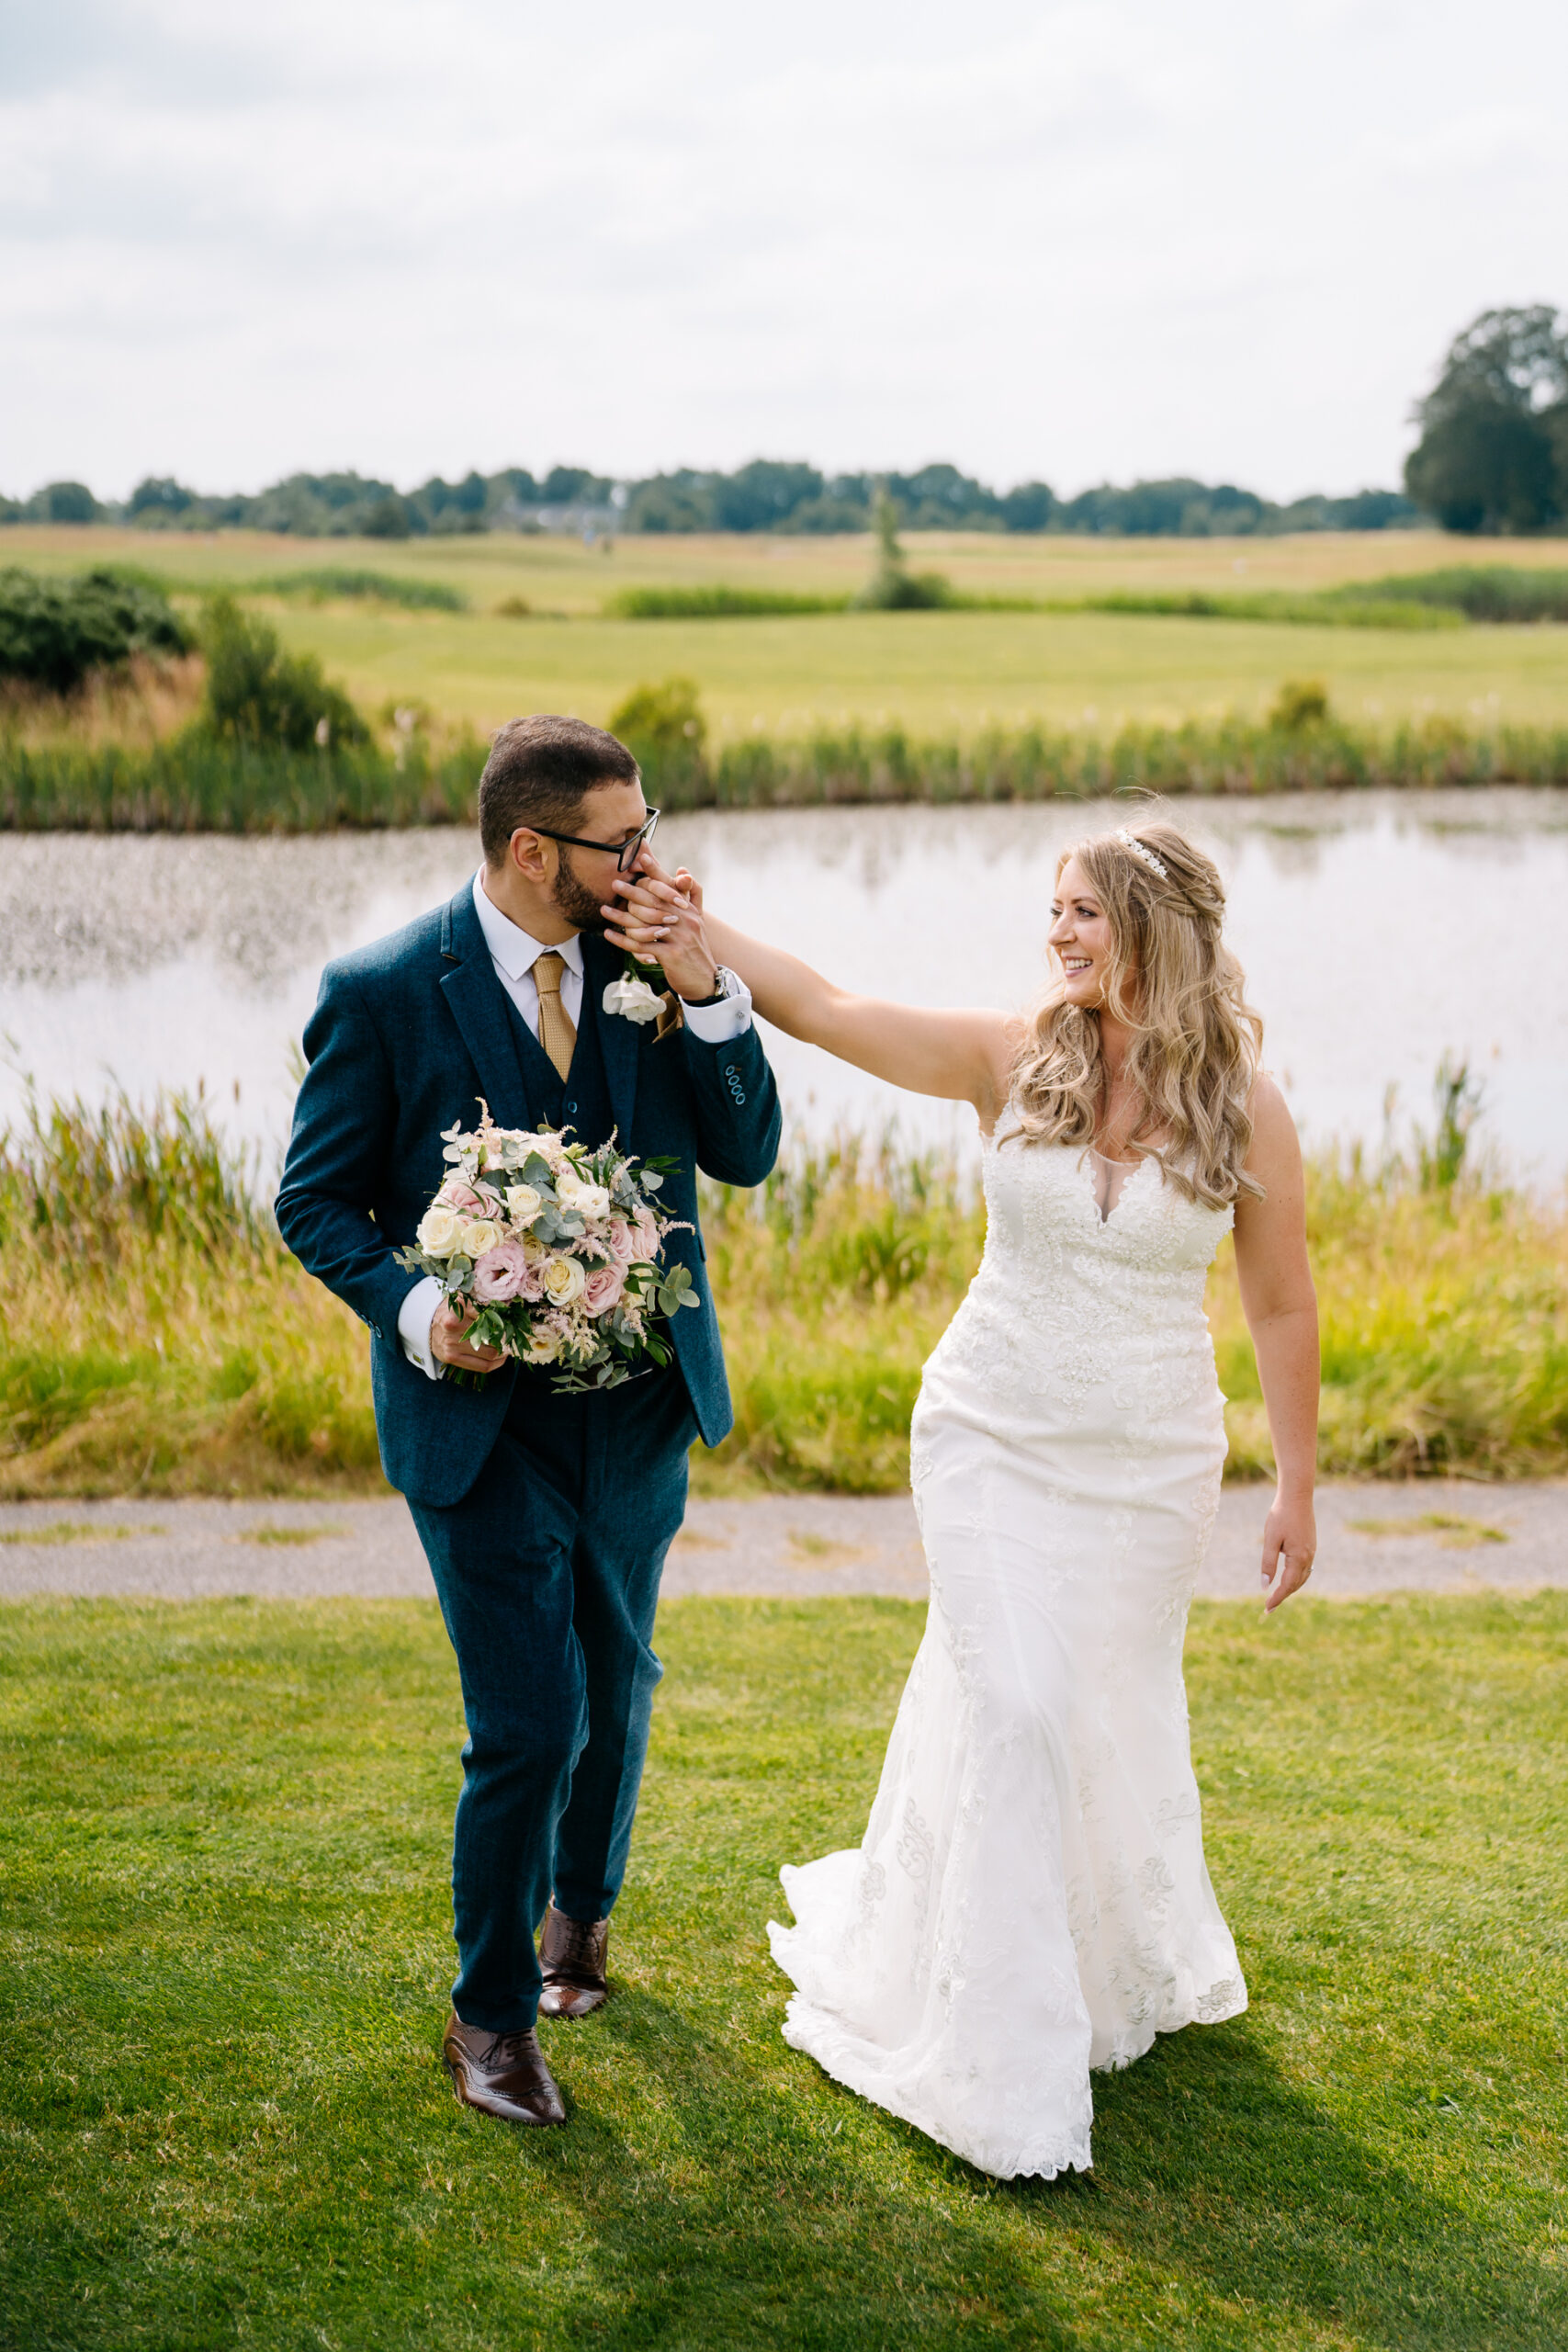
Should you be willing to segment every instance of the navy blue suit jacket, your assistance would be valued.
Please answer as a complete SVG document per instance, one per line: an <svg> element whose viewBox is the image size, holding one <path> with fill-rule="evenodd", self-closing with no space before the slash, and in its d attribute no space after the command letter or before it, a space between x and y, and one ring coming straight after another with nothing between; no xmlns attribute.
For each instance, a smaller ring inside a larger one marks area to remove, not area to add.
<svg viewBox="0 0 1568 2352"><path fill-rule="evenodd" d="M512 1017L467 884L446 906L327 967L304 1042L309 1069L299 1096L276 1217L285 1240L302 1263L368 1324L378 1432L387 1478L413 1500L439 1509L458 1502L476 1481L502 1429L517 1371L505 1365L475 1389L431 1380L403 1355L397 1327L400 1303L418 1279L395 1264L445 1176L441 1129L477 1125L480 1094L500 1125L535 1127ZM607 1085L621 1144L640 1158L675 1158L660 1202L694 1229L670 1236L665 1261L686 1263L703 1305L679 1311L671 1329L702 1440L718 1444L734 1420L697 1215L696 1170L737 1186L761 1182L776 1159L782 1124L775 1080L755 1028L726 1045L706 1045L686 1026L659 1041L652 1026L609 1016L599 1023ZM583 933L584 988L598 992L624 968L620 956L597 935Z"/></svg>

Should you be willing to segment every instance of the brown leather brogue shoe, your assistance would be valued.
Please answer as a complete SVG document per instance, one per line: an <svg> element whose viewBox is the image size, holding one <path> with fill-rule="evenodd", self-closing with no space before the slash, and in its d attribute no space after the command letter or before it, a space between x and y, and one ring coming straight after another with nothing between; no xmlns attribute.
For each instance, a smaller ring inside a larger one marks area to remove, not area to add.
<svg viewBox="0 0 1568 2352"><path fill-rule="evenodd" d="M589 1925L573 1920L558 1910L552 1902L547 1910L540 1939L539 1954L543 1983L540 2005L541 2014L567 2018L581 2018L604 2005L608 1996L606 1969L609 1920L605 1917Z"/></svg>
<svg viewBox="0 0 1568 2352"><path fill-rule="evenodd" d="M534 2029L500 2035L466 2026L453 2011L448 2020L443 2042L443 2058L458 2101L510 2122L531 2126L555 2126L566 2122L566 2110L560 2093L543 2055Z"/></svg>

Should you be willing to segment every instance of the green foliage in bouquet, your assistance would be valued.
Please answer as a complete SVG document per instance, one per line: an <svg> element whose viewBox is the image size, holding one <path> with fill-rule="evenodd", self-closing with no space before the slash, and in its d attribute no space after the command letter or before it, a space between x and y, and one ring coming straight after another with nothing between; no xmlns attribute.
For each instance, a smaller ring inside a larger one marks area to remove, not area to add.
<svg viewBox="0 0 1568 2352"><path fill-rule="evenodd" d="M663 1238L678 1223L660 1214L653 1200L676 1162L664 1158L640 1162L620 1152L613 1138L596 1148L567 1142L565 1134L542 1126L536 1132L498 1128L482 1102L479 1128L443 1130L444 1157L450 1171L420 1224L414 1245L396 1253L403 1270L436 1278L448 1303L463 1315L468 1340L525 1363L556 1367L555 1387L563 1393L617 1386L635 1374L645 1358L660 1367L671 1362L671 1346L651 1319L700 1305L686 1267L659 1265ZM469 1385L487 1375L458 1374L447 1374Z"/></svg>

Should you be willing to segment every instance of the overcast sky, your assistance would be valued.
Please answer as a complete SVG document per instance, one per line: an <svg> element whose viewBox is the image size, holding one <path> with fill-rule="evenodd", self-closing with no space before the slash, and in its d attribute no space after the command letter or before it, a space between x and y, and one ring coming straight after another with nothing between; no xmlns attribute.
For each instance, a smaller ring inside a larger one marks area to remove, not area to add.
<svg viewBox="0 0 1568 2352"><path fill-rule="evenodd" d="M750 10L727 0L541 7L530 0L275 0L243 10L206 0L2 0L0 491L72 476L113 497L152 471L212 489L255 488L290 470L353 467L399 481L565 460L622 474L784 455L846 469L948 458L999 485L1037 476L1069 492L1093 481L1188 472L1287 495L1397 481L1410 410L1450 335L1485 305L1568 301L1568 6L1535 0L1094 0L1094 6L808 0Z"/></svg>

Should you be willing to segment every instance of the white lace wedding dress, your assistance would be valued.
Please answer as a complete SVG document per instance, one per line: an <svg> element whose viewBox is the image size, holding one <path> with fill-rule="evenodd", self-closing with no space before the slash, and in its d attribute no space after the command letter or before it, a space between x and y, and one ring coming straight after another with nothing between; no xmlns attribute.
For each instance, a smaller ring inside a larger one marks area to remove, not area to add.
<svg viewBox="0 0 1568 2352"><path fill-rule="evenodd" d="M912 1430L912 1480L931 1578L928 1626L903 1696L863 1845L781 1873L796 1925L769 1925L774 1957L795 1984L784 2034L838 2079L998 2178L1090 2165L1090 2069L1127 2065L1162 2032L1240 2013L1247 1991L1205 1866L1180 1660L1188 1607L1216 1512L1225 1442L1213 1354L1202 1306L1205 1273L1233 1216L1190 1203L1150 1161L1125 1171L1080 1149L1013 1141L985 1151L987 1237L982 1263L963 1306L927 1364Z"/></svg>

